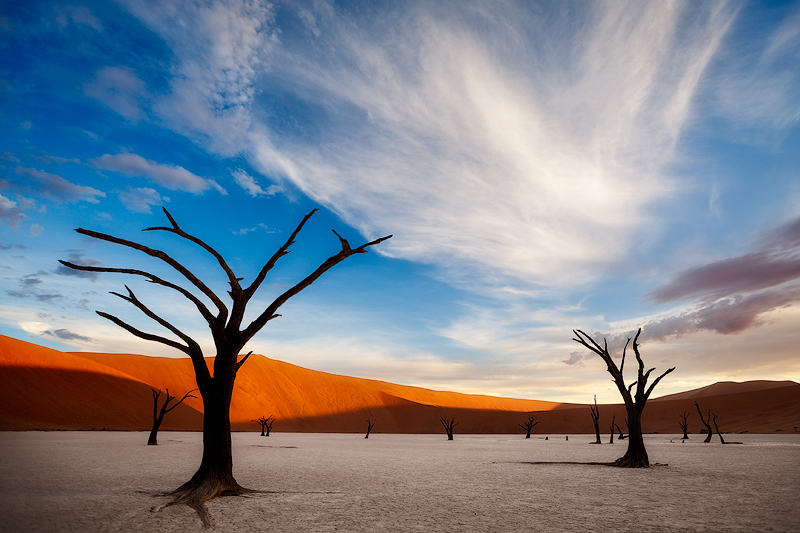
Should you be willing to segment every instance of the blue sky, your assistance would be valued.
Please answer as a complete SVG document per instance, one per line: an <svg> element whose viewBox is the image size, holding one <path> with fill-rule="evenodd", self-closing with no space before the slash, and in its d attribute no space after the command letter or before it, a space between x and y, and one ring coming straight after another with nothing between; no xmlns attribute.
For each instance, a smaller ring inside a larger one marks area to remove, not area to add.
<svg viewBox="0 0 800 533"><path fill-rule="evenodd" d="M130 285L139 298L211 347L202 320L187 300L121 275L79 275L59 267L58 259L109 266L133 266L181 278L145 255L85 238L72 230L82 226L167 250L222 292L226 286L212 257L172 236L139 230L167 223L160 207L167 207L183 228L220 250L241 277L250 280L311 208L320 208L252 304L254 312L339 249L333 228L355 245L390 233L395 236L366 254L349 258L288 304L247 347L261 354L318 370L446 390L575 402L618 400L602 362L571 341L573 327L610 339L612 348L642 325L644 362L660 370L678 366L656 391L663 394L725 380L800 378L800 2L760 2L183 2L5 2L0 13L0 292L0 333L63 350L112 351L178 356L172 349L134 337L93 313L102 309L158 334L160 327L108 292Z"/></svg>

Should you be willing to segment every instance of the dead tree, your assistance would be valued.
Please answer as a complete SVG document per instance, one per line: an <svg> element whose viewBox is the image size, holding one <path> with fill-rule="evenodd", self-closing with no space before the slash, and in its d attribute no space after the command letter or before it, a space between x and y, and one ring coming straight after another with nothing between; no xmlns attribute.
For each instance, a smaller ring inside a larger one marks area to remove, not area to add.
<svg viewBox="0 0 800 533"><path fill-rule="evenodd" d="M147 443L149 445L157 445L157 434L164 418L165 414L174 409L188 398L197 398L191 393L197 390L196 388L188 392L176 403L170 407L169 404L176 398L169 394L169 390L166 388L166 399L159 412L158 403L158 399L163 391L151 388L154 403L153 410L153 425Z"/></svg>
<svg viewBox="0 0 800 533"><path fill-rule="evenodd" d="M624 456L616 460L614 464L621 467L649 467L649 460L643 440L641 417L646 403L651 393L662 378L673 371L675 367L670 368L655 379L648 389L646 388L649 377L654 368L644 371L644 365L639 352L638 339L641 333L640 327L633 340L632 347L638 363L637 380L626 387L624 380L623 373L627 347L632 342L629 337L623 350L621 364L618 368L609 353L606 340L602 348L588 335L580 330L573 330L577 338L572 339L600 356L607 365L607 370L612 376L624 401L627 413L628 434L628 447ZM637 391L632 395L634 384Z"/></svg>
<svg viewBox="0 0 800 533"><path fill-rule="evenodd" d="M596 403L596 394L594 397L594 405L590 404L591 414L596 434L596 441L591 444L601 444L601 440L599 426L599 409Z"/></svg>
<svg viewBox="0 0 800 533"><path fill-rule="evenodd" d="M711 411L709 408L707 418L704 418L703 414L701 410L697 401L695 401L695 405L698 413L700 417L701 421L706 428L707 432L707 436L703 443L710 443L713 435L713 431L710 425L711 419Z"/></svg>
<svg viewBox="0 0 800 533"><path fill-rule="evenodd" d="M307 214L286 241L263 266L250 284L244 287L240 283L244 278L236 276L222 256L213 248L200 239L185 232L164 208L170 226L147 228L143 231L165 231L190 242L211 254L224 272L229 286L230 307L191 271L165 252L138 243L95 231L80 228L76 230L80 234L136 250L162 261L180 274L201 294L202 298L183 287L144 270L80 265L60 260L63 265L76 270L103 273L118 273L144 277L149 282L174 290L192 303L209 327L216 350L211 373L199 343L150 309L126 285L127 295L112 293L135 306L147 316L174 334L181 342L143 331L108 313L96 311L100 315L138 337L167 345L187 354L191 359L204 407L203 440L203 455L199 469L188 481L173 492L173 500L166 505L185 503L196 509L206 527L210 525L210 518L204 504L208 499L225 495L238 495L255 492L239 486L232 473L230 406L236 375L251 353L240 358L240 354L248 341L270 321L280 316L277 312L283 304L309 286L331 268L353 255L368 252L367 248L389 239L391 235L377 239L354 248L334 230L342 249L322 263L312 272L278 296L248 324L243 324L248 303L279 259L286 255L298 234L316 209ZM206 304L211 301L211 310Z"/></svg>
<svg viewBox="0 0 800 533"><path fill-rule="evenodd" d="M366 436L365 434L365 439L368 439L369 435L371 431L374 426L374 423L370 420L372 419L367 419L366 421L368 426L367 427Z"/></svg>
<svg viewBox="0 0 800 533"><path fill-rule="evenodd" d="M261 425L261 436L265 436L268 437L274 420L271 414L269 417L261 417L255 421Z"/></svg>
<svg viewBox="0 0 800 533"><path fill-rule="evenodd" d="M679 425L683 432L683 439L688 439L688 417L690 413L686 411L679 415L681 418Z"/></svg>
<svg viewBox="0 0 800 533"><path fill-rule="evenodd" d="M454 427L459 424L454 422L454 418L447 420L445 417L441 416L440 421L446 431L449 440L453 440L453 431Z"/></svg>
<svg viewBox="0 0 800 533"><path fill-rule="evenodd" d="M614 438L615 422L616 412L612 413L612 421L610 427L610 439L609 443L612 444L614 443Z"/></svg>
<svg viewBox="0 0 800 533"><path fill-rule="evenodd" d="M719 430L717 423L717 415L712 413L711 412L712 421L713 419L714 426L722 444L726 444L726 443L720 431Z"/></svg>
<svg viewBox="0 0 800 533"><path fill-rule="evenodd" d="M535 416L531 415L527 421L523 424L520 424L520 427L526 431L526 439L530 438L532 428L540 422L535 421Z"/></svg>
<svg viewBox="0 0 800 533"><path fill-rule="evenodd" d="M619 440L624 440L626 437L623 433L619 425L615 424L617 430L619 434L618 437Z"/></svg>

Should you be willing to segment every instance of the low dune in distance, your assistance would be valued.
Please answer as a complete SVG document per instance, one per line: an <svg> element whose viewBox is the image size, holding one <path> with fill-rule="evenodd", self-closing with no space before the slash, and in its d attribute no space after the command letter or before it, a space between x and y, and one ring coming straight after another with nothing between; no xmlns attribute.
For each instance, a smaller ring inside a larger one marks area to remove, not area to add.
<svg viewBox="0 0 800 533"><path fill-rule="evenodd" d="M437 391L315 371L253 354L239 371L230 410L233 430L257 430L256 418L271 415L276 419L274 430L293 432L365 432L367 417L375 423L374 432L395 433L442 433L439 416L457 419L456 433L520 433L519 425L533 413L539 422L533 433L548 434L593 433L588 406ZM152 387L180 396L196 387L191 361L187 358L169 358L124 354L62 352L0 335L0 430L98 429L145 430L152 424ZM800 425L800 385L793 382L722 383L649 401L643 420L645 432L677 433L680 412L690 411L690 432L699 432L701 426L694 407L694 400L717 413L722 432L794 432L794 425ZM202 426L202 400L192 397L165 417L163 430L200 430ZM623 405L600 405L601 431L607 434L613 412L620 427L625 427Z"/></svg>

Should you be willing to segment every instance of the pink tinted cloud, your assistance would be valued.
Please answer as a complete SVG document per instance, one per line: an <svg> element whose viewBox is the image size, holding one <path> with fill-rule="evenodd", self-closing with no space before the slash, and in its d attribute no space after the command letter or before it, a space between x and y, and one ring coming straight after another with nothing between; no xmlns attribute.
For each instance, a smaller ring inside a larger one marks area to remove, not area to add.
<svg viewBox="0 0 800 533"><path fill-rule="evenodd" d="M776 286L800 278L800 217L767 233L757 242L761 248L750 253L686 270L671 281L648 294L647 298L657 304L700 298L721 298L735 294L752 292Z"/></svg>

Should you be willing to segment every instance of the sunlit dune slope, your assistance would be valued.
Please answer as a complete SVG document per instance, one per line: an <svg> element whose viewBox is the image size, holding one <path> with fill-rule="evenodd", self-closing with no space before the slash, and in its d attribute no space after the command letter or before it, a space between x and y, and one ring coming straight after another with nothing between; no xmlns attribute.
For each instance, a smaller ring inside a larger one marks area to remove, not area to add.
<svg viewBox="0 0 800 533"><path fill-rule="evenodd" d="M152 397L150 385L137 378L110 367L76 355L61 352L0 335L0 429L143 429L152 426ZM202 413L181 404L163 424L164 429L193 429L202 426Z"/></svg>
<svg viewBox="0 0 800 533"><path fill-rule="evenodd" d="M457 419L456 433L511 433L523 431L518 426L533 413L539 422L533 432L541 434L589 433L593 431L588 406L444 392L313 371L253 354L242 367L237 378L231 409L232 426L237 430L256 430L255 418L272 415L276 420L273 431L364 432L367 417L375 423L374 432L431 433L441 432L440 415ZM126 354L64 353L0 335L0 429L149 429L152 422L152 386L179 396L196 387L191 360ZM677 433L679 412L690 411L690 432L698 432L701 427L693 405L696 398L704 410L713 409L723 431L773 432L778 429L791 432L800 421L800 385L793 382L722 383L650 401L644 415L645 432ZM163 429L199 430L202 426L202 402L199 398L189 400L166 416ZM617 423L625 429L624 408L620 405L600 405L602 431L607 434L613 412Z"/></svg>

